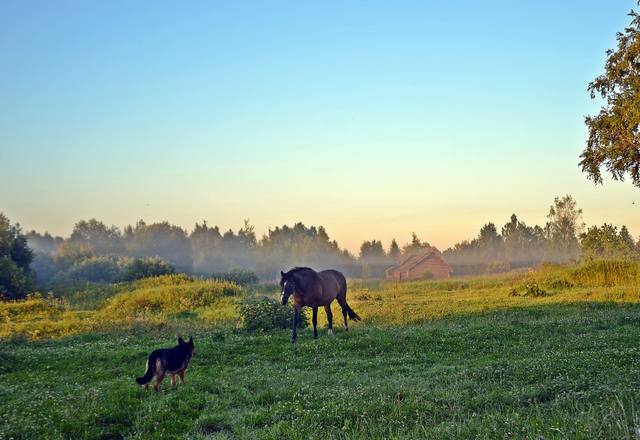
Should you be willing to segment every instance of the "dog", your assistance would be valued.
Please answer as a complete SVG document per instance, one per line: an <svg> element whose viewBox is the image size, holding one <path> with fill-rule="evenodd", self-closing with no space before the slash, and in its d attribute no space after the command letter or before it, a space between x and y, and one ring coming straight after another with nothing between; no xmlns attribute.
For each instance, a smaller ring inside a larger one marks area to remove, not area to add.
<svg viewBox="0 0 640 440"><path fill-rule="evenodd" d="M195 351L194 342L191 336L186 343L183 338L178 337L178 345L172 348L160 349L153 351L148 357L145 374L141 377L136 378L137 384L144 385L145 391L155 374L156 380L154 389L157 393L166 373L170 373L172 376L171 382L174 387L176 384L176 374L180 377L181 383L185 382L185 372Z"/></svg>

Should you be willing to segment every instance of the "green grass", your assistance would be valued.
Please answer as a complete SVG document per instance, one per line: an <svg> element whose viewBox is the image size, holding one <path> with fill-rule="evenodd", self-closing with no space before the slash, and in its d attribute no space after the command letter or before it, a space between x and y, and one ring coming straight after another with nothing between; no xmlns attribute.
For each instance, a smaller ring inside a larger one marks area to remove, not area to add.
<svg viewBox="0 0 640 440"><path fill-rule="evenodd" d="M137 439L158 438L292 439L371 438L490 438L547 439L640 438L640 285L630 276L603 277L577 270L549 267L535 273L446 281L398 283L350 280L349 304L365 319L347 333L337 324L334 337L328 337L323 326L318 340L313 342L310 329L301 329L297 345L291 345L286 329L254 334L239 329L236 303L249 295L278 295L273 285L239 293L234 286L176 276L106 287L87 287L88 293L67 293L62 301L44 297L0 306L0 439L65 438ZM185 384L172 389L166 380L160 393L144 392L133 379L143 373L146 357L152 349L174 345L176 335L194 335L196 350ZM539 286L540 296L512 295L533 284Z"/></svg>
<svg viewBox="0 0 640 440"><path fill-rule="evenodd" d="M349 334L339 330L332 339L324 334L314 343L305 329L297 345L291 346L286 330L257 335L222 329L199 330L194 334L197 352L187 376L187 384L172 389L166 381L160 393L145 392L133 382L143 372L146 355L151 348L173 344L172 336L161 330L143 330L76 336L58 340L1 344L0 397L0 438L205 438L289 438L312 439L341 438L535 438L636 438L640 420L640 346L640 308L637 304L587 303L575 305L535 307L444 319L417 326L357 327Z"/></svg>

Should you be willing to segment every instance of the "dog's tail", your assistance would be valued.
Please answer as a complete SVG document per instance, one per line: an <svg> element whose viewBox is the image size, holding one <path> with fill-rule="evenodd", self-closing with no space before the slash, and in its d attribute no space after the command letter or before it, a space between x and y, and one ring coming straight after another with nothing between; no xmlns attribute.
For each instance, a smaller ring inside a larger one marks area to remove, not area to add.
<svg viewBox="0 0 640 440"><path fill-rule="evenodd" d="M350 319L354 321L360 321L361 319L361 318L347 303L346 307L346 311Z"/></svg>
<svg viewBox="0 0 640 440"><path fill-rule="evenodd" d="M150 382L154 375L156 367L156 358L153 354L149 356L149 358L147 362L145 374L141 377L136 377L136 382L141 385L144 385Z"/></svg>

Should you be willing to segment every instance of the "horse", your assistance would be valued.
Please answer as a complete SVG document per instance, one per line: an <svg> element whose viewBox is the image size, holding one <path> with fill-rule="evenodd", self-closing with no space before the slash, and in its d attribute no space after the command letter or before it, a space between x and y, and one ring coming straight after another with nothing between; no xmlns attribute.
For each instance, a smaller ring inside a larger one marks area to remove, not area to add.
<svg viewBox="0 0 640 440"><path fill-rule="evenodd" d="M296 267L286 273L281 271L281 296L280 301L282 305L286 305L290 296L293 295L294 317L292 327L291 342L295 344L297 337L297 329L300 319L300 312L303 306L311 307L313 312L312 318L314 339L317 339L317 315L319 306L324 306L327 317L329 335L333 335L331 303L336 299L341 307L346 331L349 330L347 317L355 321L361 320L360 316L348 305L346 299L347 283L343 274L336 270L326 270L318 272L308 267Z"/></svg>

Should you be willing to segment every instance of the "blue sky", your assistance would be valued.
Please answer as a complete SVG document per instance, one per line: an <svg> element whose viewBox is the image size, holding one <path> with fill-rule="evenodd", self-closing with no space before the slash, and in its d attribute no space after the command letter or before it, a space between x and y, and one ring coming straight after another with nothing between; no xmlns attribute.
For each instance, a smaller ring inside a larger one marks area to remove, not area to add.
<svg viewBox="0 0 640 440"><path fill-rule="evenodd" d="M140 218L150 221L166 219L188 228L203 218L224 228L239 227L249 217L260 234L269 227L297 221L326 226L331 236L354 251L363 239L407 241L412 231L442 248L473 235L489 220L503 225L513 211L528 223L543 223L553 197L571 192L585 212L586 223L627 224L635 235L640 234L640 192L628 182L595 186L578 170L577 161L586 139L583 116L599 109L586 92L587 83L602 71L606 49L615 46L615 33L625 26L634 1L379 2L57 2L4 1L0 9L0 158L4 184L0 186L0 210L25 227L67 235L77 219L93 217L121 227Z"/></svg>

